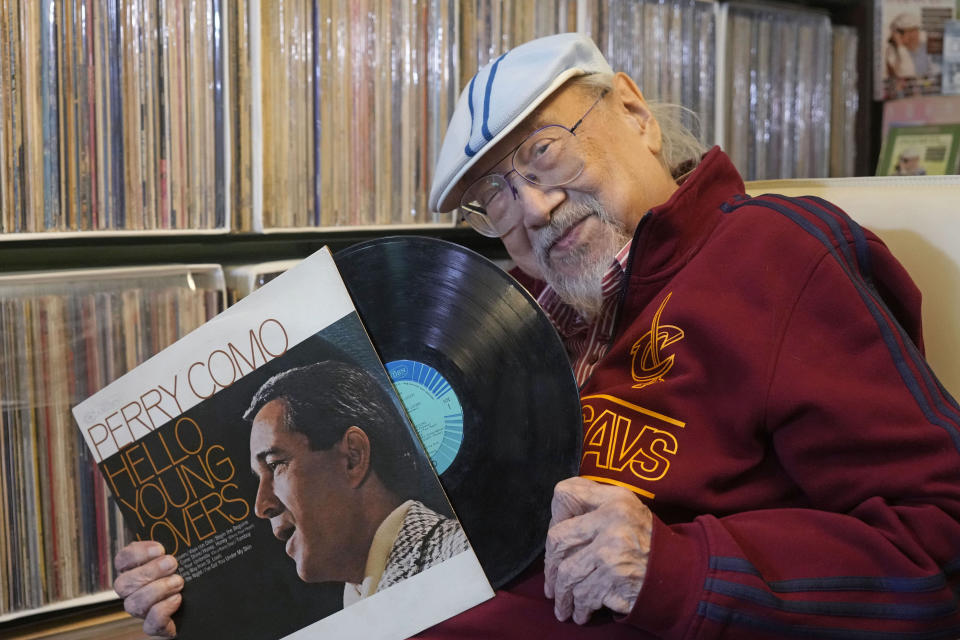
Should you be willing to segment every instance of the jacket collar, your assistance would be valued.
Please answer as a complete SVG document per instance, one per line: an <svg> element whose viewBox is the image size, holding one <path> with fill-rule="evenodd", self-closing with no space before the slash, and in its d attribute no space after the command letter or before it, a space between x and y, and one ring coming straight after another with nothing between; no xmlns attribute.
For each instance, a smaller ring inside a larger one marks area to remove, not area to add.
<svg viewBox="0 0 960 640"><path fill-rule="evenodd" d="M634 241L633 264L630 269L631 280L657 279L669 275L684 265L707 239L725 209L745 197L744 182L727 155L716 145L703 156L699 165L666 202L650 210L642 221Z"/></svg>

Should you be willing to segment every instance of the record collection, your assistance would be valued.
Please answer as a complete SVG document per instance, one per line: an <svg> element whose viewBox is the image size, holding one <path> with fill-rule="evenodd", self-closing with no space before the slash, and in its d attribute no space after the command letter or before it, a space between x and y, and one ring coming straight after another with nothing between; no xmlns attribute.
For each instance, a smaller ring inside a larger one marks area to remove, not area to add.
<svg viewBox="0 0 960 640"><path fill-rule="evenodd" d="M859 40L856 29L852 27L834 25L831 81L830 150L829 173L830 177L849 177L855 175L857 113L860 107L857 68L856 64Z"/></svg>
<svg viewBox="0 0 960 640"><path fill-rule="evenodd" d="M534 38L560 33L582 30L578 20L578 13L581 3L576 0L546 0L535 2L516 2L512 0L462 0L459 4L462 28L460 76L456 94L478 69L511 48Z"/></svg>
<svg viewBox="0 0 960 640"><path fill-rule="evenodd" d="M714 133L716 76L715 61L716 43L715 4L690 0L661 1L655 0L588 0L584 29L595 41L615 71L622 70L635 80L647 99L681 105L689 109L694 117L689 117L682 123L692 130L705 145L713 145L715 138Z"/></svg>
<svg viewBox="0 0 960 640"><path fill-rule="evenodd" d="M820 14L744 5L718 11L726 25L718 27L716 3L693 0L553 0L528 4L503 0L252 0L131 3L103 0L3 0L0 11L0 240L12 233L91 231L258 231L402 224L451 224L450 216L427 212L426 197L443 133L462 84L482 65L517 44L536 37L573 30L589 33L615 68L633 76L648 98L684 105L697 115L696 131L705 144L723 143L747 178L825 176L829 146L831 38L829 20ZM840 88L850 123L855 112L848 80ZM854 41L839 52L850 74ZM793 152L782 148L792 133L801 142ZM720 52L729 62L718 74L714 63ZM716 99L727 110L716 116Z"/></svg>
<svg viewBox="0 0 960 640"><path fill-rule="evenodd" d="M427 212L426 194L444 130L460 87L457 4L454 0L324 0L136 2L109 0L4 0L0 10L0 240L10 233L93 231L218 231L429 223L451 225L451 218Z"/></svg>
<svg viewBox="0 0 960 640"><path fill-rule="evenodd" d="M225 227L225 158L222 148L225 108L222 72L223 39L220 29L220 0L149 3L109 2L105 0L4 0L0 9L0 234L17 233L122 230L208 230Z"/></svg>
<svg viewBox="0 0 960 640"><path fill-rule="evenodd" d="M451 226L452 216L428 213L426 198L440 144L457 96L459 56L457 2L450 0L331 0L311 2L302 0L240 0L231 36L237 47L231 58L231 76L235 81L236 120L232 122L237 196L234 227L240 230L270 231L295 228L434 223Z"/></svg>
<svg viewBox="0 0 960 640"><path fill-rule="evenodd" d="M720 103L723 132L718 141L731 158L745 180L780 178L825 177L829 174L830 158L831 71L833 44L830 20L825 13L788 8L769 7L743 3L730 3L722 6L724 29L726 33L722 55L726 55L726 71L723 75Z"/></svg>
<svg viewBox="0 0 960 640"><path fill-rule="evenodd" d="M0 623L20 612L112 588L113 556L125 538L122 522L72 420L70 407L217 313L222 306L223 278L218 265L196 265L62 271L0 276L0 363L4 372L0 379L0 476L4 490L0 495Z"/></svg>

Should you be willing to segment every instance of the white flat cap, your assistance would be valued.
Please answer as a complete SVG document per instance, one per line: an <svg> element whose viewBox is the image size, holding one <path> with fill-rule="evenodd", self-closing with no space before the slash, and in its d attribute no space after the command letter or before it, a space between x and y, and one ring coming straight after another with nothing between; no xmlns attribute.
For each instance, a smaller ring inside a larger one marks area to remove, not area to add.
<svg viewBox="0 0 960 640"><path fill-rule="evenodd" d="M515 47L481 68L461 93L447 130L439 156L430 193L429 206L433 211L446 212L458 207L460 194L465 185L457 185L464 174L498 142L518 125L541 103L571 77L596 73L613 73L611 68L593 41L586 34L566 33L536 39Z"/></svg>
<svg viewBox="0 0 960 640"><path fill-rule="evenodd" d="M900 13L895 17L891 23L891 27L897 30L919 29L921 26L921 21L919 16L914 13Z"/></svg>

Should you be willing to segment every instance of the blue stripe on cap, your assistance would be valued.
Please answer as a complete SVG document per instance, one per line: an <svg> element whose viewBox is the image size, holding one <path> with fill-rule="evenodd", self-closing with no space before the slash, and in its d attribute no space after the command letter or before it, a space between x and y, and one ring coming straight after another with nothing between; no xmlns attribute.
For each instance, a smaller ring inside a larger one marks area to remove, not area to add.
<svg viewBox="0 0 960 640"><path fill-rule="evenodd" d="M473 134L474 114L473 95L474 83L479 73L474 76L470 83L468 104L470 109L471 121L470 131L468 137L468 141L464 151L467 157L472 157L482 149L486 142L491 140L493 137L488 127L490 106L490 99L492 91L492 84L500 62L510 52L507 52L498 57L491 66L485 89L483 103L483 117L481 123L481 133L484 138L484 142L479 145L477 149L472 149L470 145L470 140Z"/></svg>
<svg viewBox="0 0 960 640"><path fill-rule="evenodd" d="M492 91L492 86L500 61L508 54L504 53L493 63L488 77L484 100L484 114L482 124L482 134L487 141L491 140L493 136L490 132L488 127L489 121L489 116L490 98Z"/></svg>
<svg viewBox="0 0 960 640"><path fill-rule="evenodd" d="M469 142L472 135L474 118L473 95L473 91L476 78L476 73L471 80L469 85L467 102L468 104L470 116L470 129L468 133L468 139L467 144L464 150L465 154L469 157L471 157L477 152L471 150Z"/></svg>

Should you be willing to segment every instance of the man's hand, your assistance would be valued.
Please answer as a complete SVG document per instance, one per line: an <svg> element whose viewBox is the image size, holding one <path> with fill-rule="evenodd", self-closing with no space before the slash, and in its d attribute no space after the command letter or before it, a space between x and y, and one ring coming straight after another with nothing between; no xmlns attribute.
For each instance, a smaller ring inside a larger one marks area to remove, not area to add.
<svg viewBox="0 0 960 640"><path fill-rule="evenodd" d="M131 543L119 551L115 559L115 567L119 574L114 582L114 589L124 601L124 608L130 614L144 620L143 629L147 635L169 638L175 637L176 629L171 617L180 605L181 599L180 593L184 584L183 578L175 572L178 563L173 556L165 555L162 545L156 542L145 541Z"/></svg>
<svg viewBox="0 0 960 640"><path fill-rule="evenodd" d="M555 615L562 622L572 616L577 625L586 623L593 612L604 606L619 614L629 614L642 587L647 567L652 529L652 513L633 493L622 487L600 484L584 478L575 477L557 483L552 502L552 516L547 536L545 556L545 596L555 599Z"/></svg>

